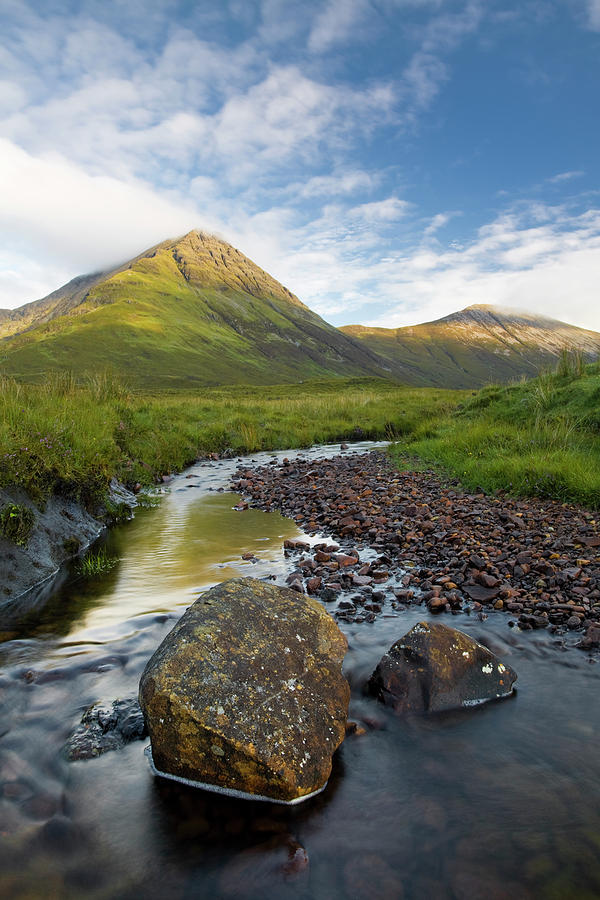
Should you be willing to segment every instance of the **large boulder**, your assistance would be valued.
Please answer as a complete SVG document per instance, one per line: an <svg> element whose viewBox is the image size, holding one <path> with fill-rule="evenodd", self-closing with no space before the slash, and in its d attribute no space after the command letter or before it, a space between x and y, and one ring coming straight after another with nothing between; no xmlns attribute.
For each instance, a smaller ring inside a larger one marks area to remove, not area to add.
<svg viewBox="0 0 600 900"><path fill-rule="evenodd" d="M503 663L489 650L460 631L438 623L420 622L392 646L380 661L369 681L369 690L387 705L402 713L415 713L434 712L477 705L490 700L508 696L517 677L513 669Z"/></svg>
<svg viewBox="0 0 600 900"><path fill-rule="evenodd" d="M153 767L157 773L193 783L205 788L284 802L303 800L324 787L331 771L333 753L344 738L350 689L340 670L348 642L318 601L290 590L245 577L225 582L204 593L186 612L148 662L141 678L139 696L151 741Z"/></svg>

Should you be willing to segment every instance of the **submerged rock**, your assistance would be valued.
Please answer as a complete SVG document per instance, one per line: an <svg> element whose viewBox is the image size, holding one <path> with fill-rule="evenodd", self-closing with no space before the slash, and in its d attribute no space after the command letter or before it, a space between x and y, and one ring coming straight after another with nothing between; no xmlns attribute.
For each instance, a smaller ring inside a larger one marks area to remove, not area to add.
<svg viewBox="0 0 600 900"><path fill-rule="evenodd" d="M438 623L420 622L392 646L380 661L369 681L369 688L379 699L399 712L434 712L475 705L510 695L517 676L512 668L502 663L490 650L459 631Z"/></svg>
<svg viewBox="0 0 600 900"><path fill-rule="evenodd" d="M122 748L124 744L147 736L141 708L136 698L114 700L111 704L97 703L88 708L83 715L80 724L70 736L65 747L67 758L72 761L95 758L108 751Z"/></svg>
<svg viewBox="0 0 600 900"><path fill-rule="evenodd" d="M228 580L206 592L191 606L150 659L141 678L139 695L151 740L153 765L158 773L208 788L286 802L302 799L322 789L330 774L333 754L344 738L350 689L340 670L347 647L346 639L318 601L291 590L249 578Z"/></svg>

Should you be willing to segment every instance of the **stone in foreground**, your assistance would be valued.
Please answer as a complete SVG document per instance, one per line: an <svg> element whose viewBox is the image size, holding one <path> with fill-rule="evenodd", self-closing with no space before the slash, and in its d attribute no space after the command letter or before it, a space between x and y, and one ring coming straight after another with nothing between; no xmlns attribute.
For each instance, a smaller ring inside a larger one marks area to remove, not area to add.
<svg viewBox="0 0 600 900"><path fill-rule="evenodd" d="M325 787L331 770L333 754L344 738L350 690L340 670L348 643L338 627L315 599L250 578L230 579L206 592L190 607L150 659L141 677L139 696L151 741L153 767L157 773L206 788L248 797L289 803L305 799Z"/></svg>
<svg viewBox="0 0 600 900"><path fill-rule="evenodd" d="M458 630L436 623L420 622L392 646L380 661L369 681L369 690L398 713L416 713L435 712L478 705L488 701L505 697L512 693L512 686L517 676L513 669L503 663L485 647Z"/></svg>

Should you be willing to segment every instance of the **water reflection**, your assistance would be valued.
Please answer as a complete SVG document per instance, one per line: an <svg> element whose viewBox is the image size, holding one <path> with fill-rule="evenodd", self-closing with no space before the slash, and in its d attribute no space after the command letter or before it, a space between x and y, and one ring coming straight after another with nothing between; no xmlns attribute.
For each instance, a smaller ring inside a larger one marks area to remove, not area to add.
<svg viewBox="0 0 600 900"><path fill-rule="evenodd" d="M167 612L188 607L201 591L228 578L250 575L257 577L282 574L285 565L282 546L284 540L301 534L294 523L275 512L267 515L252 508L239 513L233 509L240 497L232 493L207 493L181 503L179 497L168 495L160 508L140 510L133 521L114 529L102 541L109 556L119 559L118 565L105 575L93 578L78 576L74 565L58 591L41 607L24 612L19 622L12 622L5 634L6 638L24 637L69 636L71 642L92 642L110 639L111 631L125 620L151 612ZM248 553L255 555L252 561L243 561L242 556Z"/></svg>
<svg viewBox="0 0 600 900"><path fill-rule="evenodd" d="M108 629L124 619L152 611L169 611L190 605L200 591L227 578L249 575L259 577L283 571L283 539L300 534L294 524L277 513L266 515L257 510L233 511L239 497L231 493L209 493L181 502L177 494L171 494L157 510L143 510L132 522L113 531L107 542L107 551L120 559L114 586L104 592L102 602L85 612L76 632L81 640ZM250 551L256 555L258 562L243 561L241 557Z"/></svg>

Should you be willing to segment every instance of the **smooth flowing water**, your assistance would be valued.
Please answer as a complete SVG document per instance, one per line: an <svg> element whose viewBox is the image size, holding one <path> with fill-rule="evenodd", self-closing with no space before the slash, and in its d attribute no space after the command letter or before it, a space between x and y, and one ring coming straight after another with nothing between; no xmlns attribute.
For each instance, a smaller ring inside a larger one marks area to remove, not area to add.
<svg viewBox="0 0 600 900"><path fill-rule="evenodd" d="M373 624L342 625L350 641L345 667L352 689L350 716L368 725L365 735L348 737L336 757L330 784L320 796L294 808L226 799L152 776L139 741L90 761L67 762L62 747L87 705L134 695L146 660L200 590L235 575L275 576L282 584L291 564L283 556L282 540L301 535L292 521L255 510L233 511L238 496L225 491L236 462L200 463L175 479L157 508L139 509L133 521L111 531L106 540L107 551L119 557L118 567L101 579L64 578L47 605L6 626L0 648L0 893L3 897L182 898L210 897L313 898L590 898L600 896L600 667L575 648L562 653L547 633L510 630L505 613L482 620L464 615L442 620L480 639L518 671L518 692L508 701L443 716L401 720L362 693L363 684L384 651L428 612L420 607L396 614L390 609ZM317 447L303 455L324 456L333 450ZM258 562L240 559L251 552Z"/></svg>

